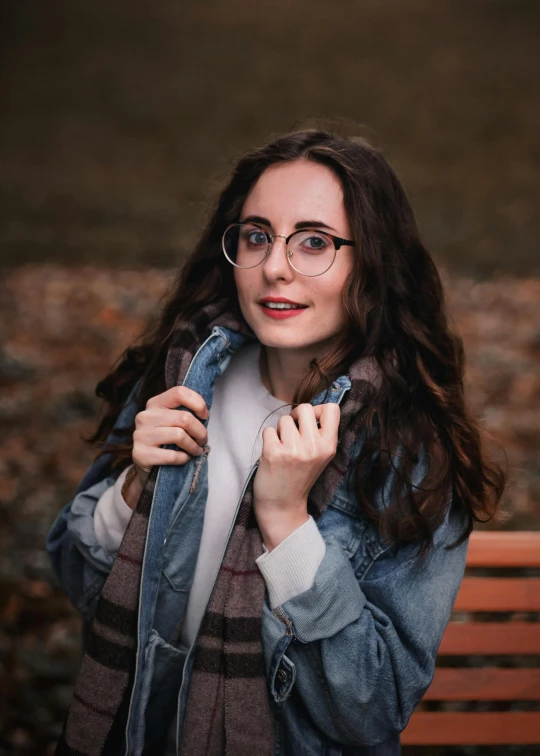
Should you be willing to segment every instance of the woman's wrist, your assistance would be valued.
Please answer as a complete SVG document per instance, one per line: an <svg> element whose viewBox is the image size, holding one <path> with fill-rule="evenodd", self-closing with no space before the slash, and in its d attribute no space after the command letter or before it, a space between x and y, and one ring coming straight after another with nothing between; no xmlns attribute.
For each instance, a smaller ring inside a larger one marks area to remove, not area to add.
<svg viewBox="0 0 540 756"><path fill-rule="evenodd" d="M264 544L270 553L275 548L290 535L309 520L309 515L306 510L285 517L282 512L279 517L269 518L258 518L258 524L262 539Z"/></svg>
<svg viewBox="0 0 540 756"><path fill-rule="evenodd" d="M134 510L137 504L143 489L143 486L138 476L135 464L134 463L128 471L123 485L121 491L121 496L129 507Z"/></svg>

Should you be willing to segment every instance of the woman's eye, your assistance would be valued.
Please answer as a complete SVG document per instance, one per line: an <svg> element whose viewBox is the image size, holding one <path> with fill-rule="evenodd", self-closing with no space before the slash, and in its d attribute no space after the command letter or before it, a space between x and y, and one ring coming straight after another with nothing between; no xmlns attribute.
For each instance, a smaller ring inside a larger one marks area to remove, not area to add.
<svg viewBox="0 0 540 756"><path fill-rule="evenodd" d="M248 242L257 245L261 245L266 243L266 237L263 233L259 232L251 232L248 236Z"/></svg>
<svg viewBox="0 0 540 756"><path fill-rule="evenodd" d="M324 249L327 245L326 239L317 235L315 236L310 236L303 242L307 245L308 249L316 250L320 250Z"/></svg>

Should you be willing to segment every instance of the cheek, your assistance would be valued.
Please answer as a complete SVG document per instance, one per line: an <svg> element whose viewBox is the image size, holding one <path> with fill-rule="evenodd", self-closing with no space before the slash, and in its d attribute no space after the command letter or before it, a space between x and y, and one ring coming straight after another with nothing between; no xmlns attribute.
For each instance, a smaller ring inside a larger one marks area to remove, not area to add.
<svg viewBox="0 0 540 756"><path fill-rule="evenodd" d="M325 282L325 286L321 286L316 295L316 301L321 304L326 308L337 311L343 308L343 284L340 280L333 282Z"/></svg>
<svg viewBox="0 0 540 756"><path fill-rule="evenodd" d="M253 285L251 280L252 276L250 276L248 271L241 271L235 268L234 273L234 277L236 285L238 296L240 300L245 300L248 296L251 290Z"/></svg>
<svg viewBox="0 0 540 756"><path fill-rule="evenodd" d="M335 275L332 279L327 281L326 294L327 299L334 311L341 313L341 319L346 318L346 313L344 304L348 278L352 271L352 262L343 260L340 268L335 270Z"/></svg>
<svg viewBox="0 0 540 756"><path fill-rule="evenodd" d="M328 299L330 304L332 315L335 322L342 324L346 316L345 310L343 304L342 290L336 290Z"/></svg>
<svg viewBox="0 0 540 756"><path fill-rule="evenodd" d="M341 281L336 282L321 288L314 299L318 306L318 310L323 313L328 325L333 329L342 327L346 323L348 319L344 304L344 287Z"/></svg>
<svg viewBox="0 0 540 756"><path fill-rule="evenodd" d="M248 317L248 313L253 310L253 304L258 295L261 290L259 279L259 274L254 270L250 271L246 270L235 270L234 277L236 286L238 301L245 317Z"/></svg>

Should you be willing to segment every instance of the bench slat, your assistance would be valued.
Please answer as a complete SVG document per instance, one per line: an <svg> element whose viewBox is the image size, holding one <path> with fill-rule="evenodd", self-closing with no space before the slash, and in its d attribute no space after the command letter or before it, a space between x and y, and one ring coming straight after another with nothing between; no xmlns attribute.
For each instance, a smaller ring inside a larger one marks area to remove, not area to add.
<svg viewBox="0 0 540 756"><path fill-rule="evenodd" d="M474 531L470 536L467 557L467 567L540 567L540 532L529 532L525 531L507 532Z"/></svg>
<svg viewBox="0 0 540 756"><path fill-rule="evenodd" d="M540 712L500 712L458 713L418 712L412 716L407 727L401 735L402 745L452 745L458 743L462 745L519 745L540 743Z"/></svg>
<svg viewBox="0 0 540 756"><path fill-rule="evenodd" d="M442 701L540 701L540 668L520 668L516 669L496 668L437 668L432 684L426 693L423 700Z"/></svg>
<svg viewBox="0 0 540 756"><path fill-rule="evenodd" d="M478 612L487 611L540 611L540 578L493 578L465 577L459 590L454 607L454 611L474 611Z"/></svg>
<svg viewBox="0 0 540 756"><path fill-rule="evenodd" d="M400 739L403 745L517 745L540 744L540 712L430 712L416 711ZM438 667L431 685L424 697L424 701L511 701L540 700L540 669L516 669L484 668L451 669ZM536 623L518 622L501 623L471 622L450 622L445 632L438 655L540 655L540 632ZM454 607L455 612L540 612L540 578L482 578L466 576L461 585ZM476 531L470 536L466 567L502 567L515 568L540 567L540 532L500 532Z"/></svg>
<svg viewBox="0 0 540 756"><path fill-rule="evenodd" d="M480 622L449 622L440 645L438 654L451 656L460 655L540 655L540 624L536 623L516 622L499 623Z"/></svg>

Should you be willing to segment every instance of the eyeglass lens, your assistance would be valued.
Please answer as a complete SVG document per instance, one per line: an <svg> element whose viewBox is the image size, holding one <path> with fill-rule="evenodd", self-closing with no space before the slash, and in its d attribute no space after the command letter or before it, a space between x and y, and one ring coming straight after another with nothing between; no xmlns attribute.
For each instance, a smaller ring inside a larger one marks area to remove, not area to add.
<svg viewBox="0 0 540 756"><path fill-rule="evenodd" d="M318 275L326 271L333 263L336 252L332 239L325 234L315 230L308 229L296 232L290 239L287 247L293 267L298 271L307 275ZM223 237L223 248L226 255L232 263L240 267L251 268L261 263L269 250L269 243L265 233L262 229L252 224L234 224L227 229Z"/></svg>

